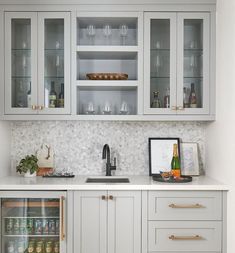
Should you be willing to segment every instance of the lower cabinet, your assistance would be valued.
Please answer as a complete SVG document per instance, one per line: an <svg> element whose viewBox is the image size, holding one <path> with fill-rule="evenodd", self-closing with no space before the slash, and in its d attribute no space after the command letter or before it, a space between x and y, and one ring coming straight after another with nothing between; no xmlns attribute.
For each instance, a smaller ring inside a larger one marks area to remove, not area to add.
<svg viewBox="0 0 235 253"><path fill-rule="evenodd" d="M74 252L79 253L141 253L141 191L74 191Z"/></svg>

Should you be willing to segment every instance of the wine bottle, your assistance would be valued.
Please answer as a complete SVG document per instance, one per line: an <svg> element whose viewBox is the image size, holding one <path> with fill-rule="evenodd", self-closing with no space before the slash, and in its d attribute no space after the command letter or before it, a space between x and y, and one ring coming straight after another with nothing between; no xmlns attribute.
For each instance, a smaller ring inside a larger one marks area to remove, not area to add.
<svg viewBox="0 0 235 253"><path fill-rule="evenodd" d="M50 108L54 108L56 107L57 95L56 91L55 90L55 84L53 80L51 83L51 89L49 95L49 106Z"/></svg>
<svg viewBox="0 0 235 253"><path fill-rule="evenodd" d="M31 105L31 83L30 81L29 91L28 89L27 96L27 107L29 107L30 109Z"/></svg>
<svg viewBox="0 0 235 253"><path fill-rule="evenodd" d="M154 95L153 102L151 104L151 108L161 108L161 102L159 98L159 91L154 91L153 94Z"/></svg>
<svg viewBox="0 0 235 253"><path fill-rule="evenodd" d="M195 86L194 83L191 83L191 89L189 99L189 107L192 108L197 108L197 99L195 90Z"/></svg>
<svg viewBox="0 0 235 253"><path fill-rule="evenodd" d="M173 176L176 177L180 177L181 175L180 162L178 152L178 146L177 144L173 144L173 155L171 163L171 171Z"/></svg>
<svg viewBox="0 0 235 253"><path fill-rule="evenodd" d="M170 90L168 87L166 90L166 93L164 97L164 108L170 108Z"/></svg>
<svg viewBox="0 0 235 253"><path fill-rule="evenodd" d="M64 108L64 83L61 83L61 92L59 93L58 104L59 109L60 108Z"/></svg>

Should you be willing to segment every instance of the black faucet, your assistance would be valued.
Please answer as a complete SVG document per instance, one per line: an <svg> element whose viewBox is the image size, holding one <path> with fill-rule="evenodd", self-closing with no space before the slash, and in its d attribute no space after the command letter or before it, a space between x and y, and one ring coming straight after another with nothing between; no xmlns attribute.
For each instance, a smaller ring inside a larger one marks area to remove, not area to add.
<svg viewBox="0 0 235 253"><path fill-rule="evenodd" d="M116 170L116 158L114 158L114 164L112 167L110 160L110 149L108 144L105 144L103 148L102 157L102 159L106 159L107 156L106 169L106 176L111 176L111 172L112 170Z"/></svg>

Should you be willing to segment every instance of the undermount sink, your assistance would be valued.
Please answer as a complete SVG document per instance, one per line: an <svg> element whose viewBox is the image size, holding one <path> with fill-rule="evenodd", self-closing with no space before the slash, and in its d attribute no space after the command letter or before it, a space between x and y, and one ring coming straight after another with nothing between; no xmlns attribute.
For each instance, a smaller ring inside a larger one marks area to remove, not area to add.
<svg viewBox="0 0 235 253"><path fill-rule="evenodd" d="M96 178L88 178L86 179L86 183L128 183L130 182L128 178L123 178L107 177L98 178L94 177Z"/></svg>

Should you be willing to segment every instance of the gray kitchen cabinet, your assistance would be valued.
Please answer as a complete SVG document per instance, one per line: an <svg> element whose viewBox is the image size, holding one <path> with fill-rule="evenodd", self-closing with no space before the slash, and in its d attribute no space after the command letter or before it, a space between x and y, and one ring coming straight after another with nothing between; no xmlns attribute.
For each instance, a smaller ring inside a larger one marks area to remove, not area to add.
<svg viewBox="0 0 235 253"><path fill-rule="evenodd" d="M141 191L74 191L74 252L79 253L141 253Z"/></svg>

